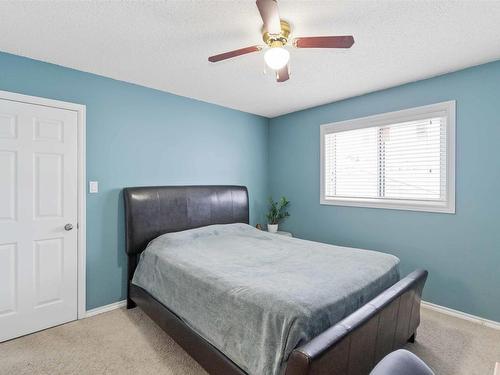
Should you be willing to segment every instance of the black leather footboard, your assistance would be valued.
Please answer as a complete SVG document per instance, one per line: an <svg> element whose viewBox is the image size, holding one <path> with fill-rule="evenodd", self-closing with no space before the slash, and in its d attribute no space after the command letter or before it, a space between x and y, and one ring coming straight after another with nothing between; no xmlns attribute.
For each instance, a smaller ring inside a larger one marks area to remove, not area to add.
<svg viewBox="0 0 500 375"><path fill-rule="evenodd" d="M412 273L385 291L368 303L306 344L294 350L289 358L285 375L367 375L379 360L391 351L402 347L408 341L413 341L420 322L420 305L422 292L428 273L424 270L417 270Z"/></svg>

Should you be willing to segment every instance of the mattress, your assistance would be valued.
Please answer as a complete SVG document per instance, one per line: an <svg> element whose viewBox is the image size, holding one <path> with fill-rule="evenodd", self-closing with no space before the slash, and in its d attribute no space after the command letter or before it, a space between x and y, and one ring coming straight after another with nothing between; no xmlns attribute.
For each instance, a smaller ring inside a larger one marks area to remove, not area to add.
<svg viewBox="0 0 500 375"><path fill-rule="evenodd" d="M141 256L132 283L144 289L179 317L196 332L207 340L247 373L254 375L274 375L281 374L293 349L307 342L363 305L399 280L399 259L391 255L373 251L342 247L277 235L262 231L245 224L210 225L209 226L180 232L165 234L151 241Z"/></svg>

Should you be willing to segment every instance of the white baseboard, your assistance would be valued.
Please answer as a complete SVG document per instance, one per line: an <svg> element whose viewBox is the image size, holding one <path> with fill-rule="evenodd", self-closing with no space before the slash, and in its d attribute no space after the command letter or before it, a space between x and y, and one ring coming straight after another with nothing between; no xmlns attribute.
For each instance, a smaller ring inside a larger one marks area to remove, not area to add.
<svg viewBox="0 0 500 375"><path fill-rule="evenodd" d="M126 300L122 300L114 303L103 306L89 310L86 311L85 318L91 317L99 314L107 312L126 306Z"/></svg>
<svg viewBox="0 0 500 375"><path fill-rule="evenodd" d="M424 301L422 301L420 305L424 308L434 311L447 315L462 319L491 328L495 329L500 330L500 322L495 321L486 319L473 315L456 310Z"/></svg>

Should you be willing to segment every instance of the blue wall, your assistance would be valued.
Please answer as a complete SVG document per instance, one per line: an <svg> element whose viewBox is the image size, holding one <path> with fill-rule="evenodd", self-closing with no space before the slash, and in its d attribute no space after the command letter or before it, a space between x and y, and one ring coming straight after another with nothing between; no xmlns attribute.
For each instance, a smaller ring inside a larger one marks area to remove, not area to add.
<svg viewBox="0 0 500 375"><path fill-rule="evenodd" d="M276 197L284 194L292 200L291 216L283 226L300 237L336 244L391 252L401 258L403 274L417 267L426 267L431 274L423 297L429 301L500 322L500 199L496 196L500 190L500 159L498 152L500 141L500 61L450 74L282 116L271 120L194 100L62 67L0 52L0 89L87 105L87 179L100 181L100 193L87 195L87 308L93 308L123 299L125 295L126 261L124 253L123 205L120 191L124 186L170 184L241 184L249 187L252 223L264 221L265 199L270 191ZM434 103L448 100L457 100L457 202L456 215L319 205L319 128L321 124Z"/></svg>
<svg viewBox="0 0 500 375"><path fill-rule="evenodd" d="M0 53L0 90L9 91L83 104L87 105L87 179L99 181L100 193L87 195L87 308L89 309L124 299L126 280L126 258L124 252L124 222L121 189L127 186L183 184L239 184L248 186L250 197L250 213L252 222L262 221L267 193L267 154L268 122L265 118L122 82L17 56Z"/></svg>
<svg viewBox="0 0 500 375"><path fill-rule="evenodd" d="M500 180L500 61L453 73L282 116L270 120L269 156L270 160L269 181L273 196L285 195L292 201L291 216L282 226L300 237L340 245L385 251L400 257L404 274L418 267L427 268L431 274L423 297L428 301L494 320L500 321ZM320 139L320 125L326 123L445 101L457 100L457 136L456 215L320 205L319 201Z"/></svg>

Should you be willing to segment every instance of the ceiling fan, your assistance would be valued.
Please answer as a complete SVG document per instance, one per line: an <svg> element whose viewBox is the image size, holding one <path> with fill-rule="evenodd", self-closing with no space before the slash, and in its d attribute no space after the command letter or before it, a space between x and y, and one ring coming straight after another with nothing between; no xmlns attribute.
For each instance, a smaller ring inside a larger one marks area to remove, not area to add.
<svg viewBox="0 0 500 375"><path fill-rule="evenodd" d="M262 37L268 48L264 55L264 59L268 67L275 71L277 82L283 82L289 80L289 66L288 64L290 56L288 50L283 47L288 44L291 31L290 25L286 20L281 20L279 16L278 5L276 0L257 0L256 4L263 21L262 33ZM294 38L291 43L295 48L350 48L354 43L354 38L350 35L345 36L328 36L304 37ZM255 45L208 57L208 61L213 63L253 52L261 51L265 46L259 45Z"/></svg>

